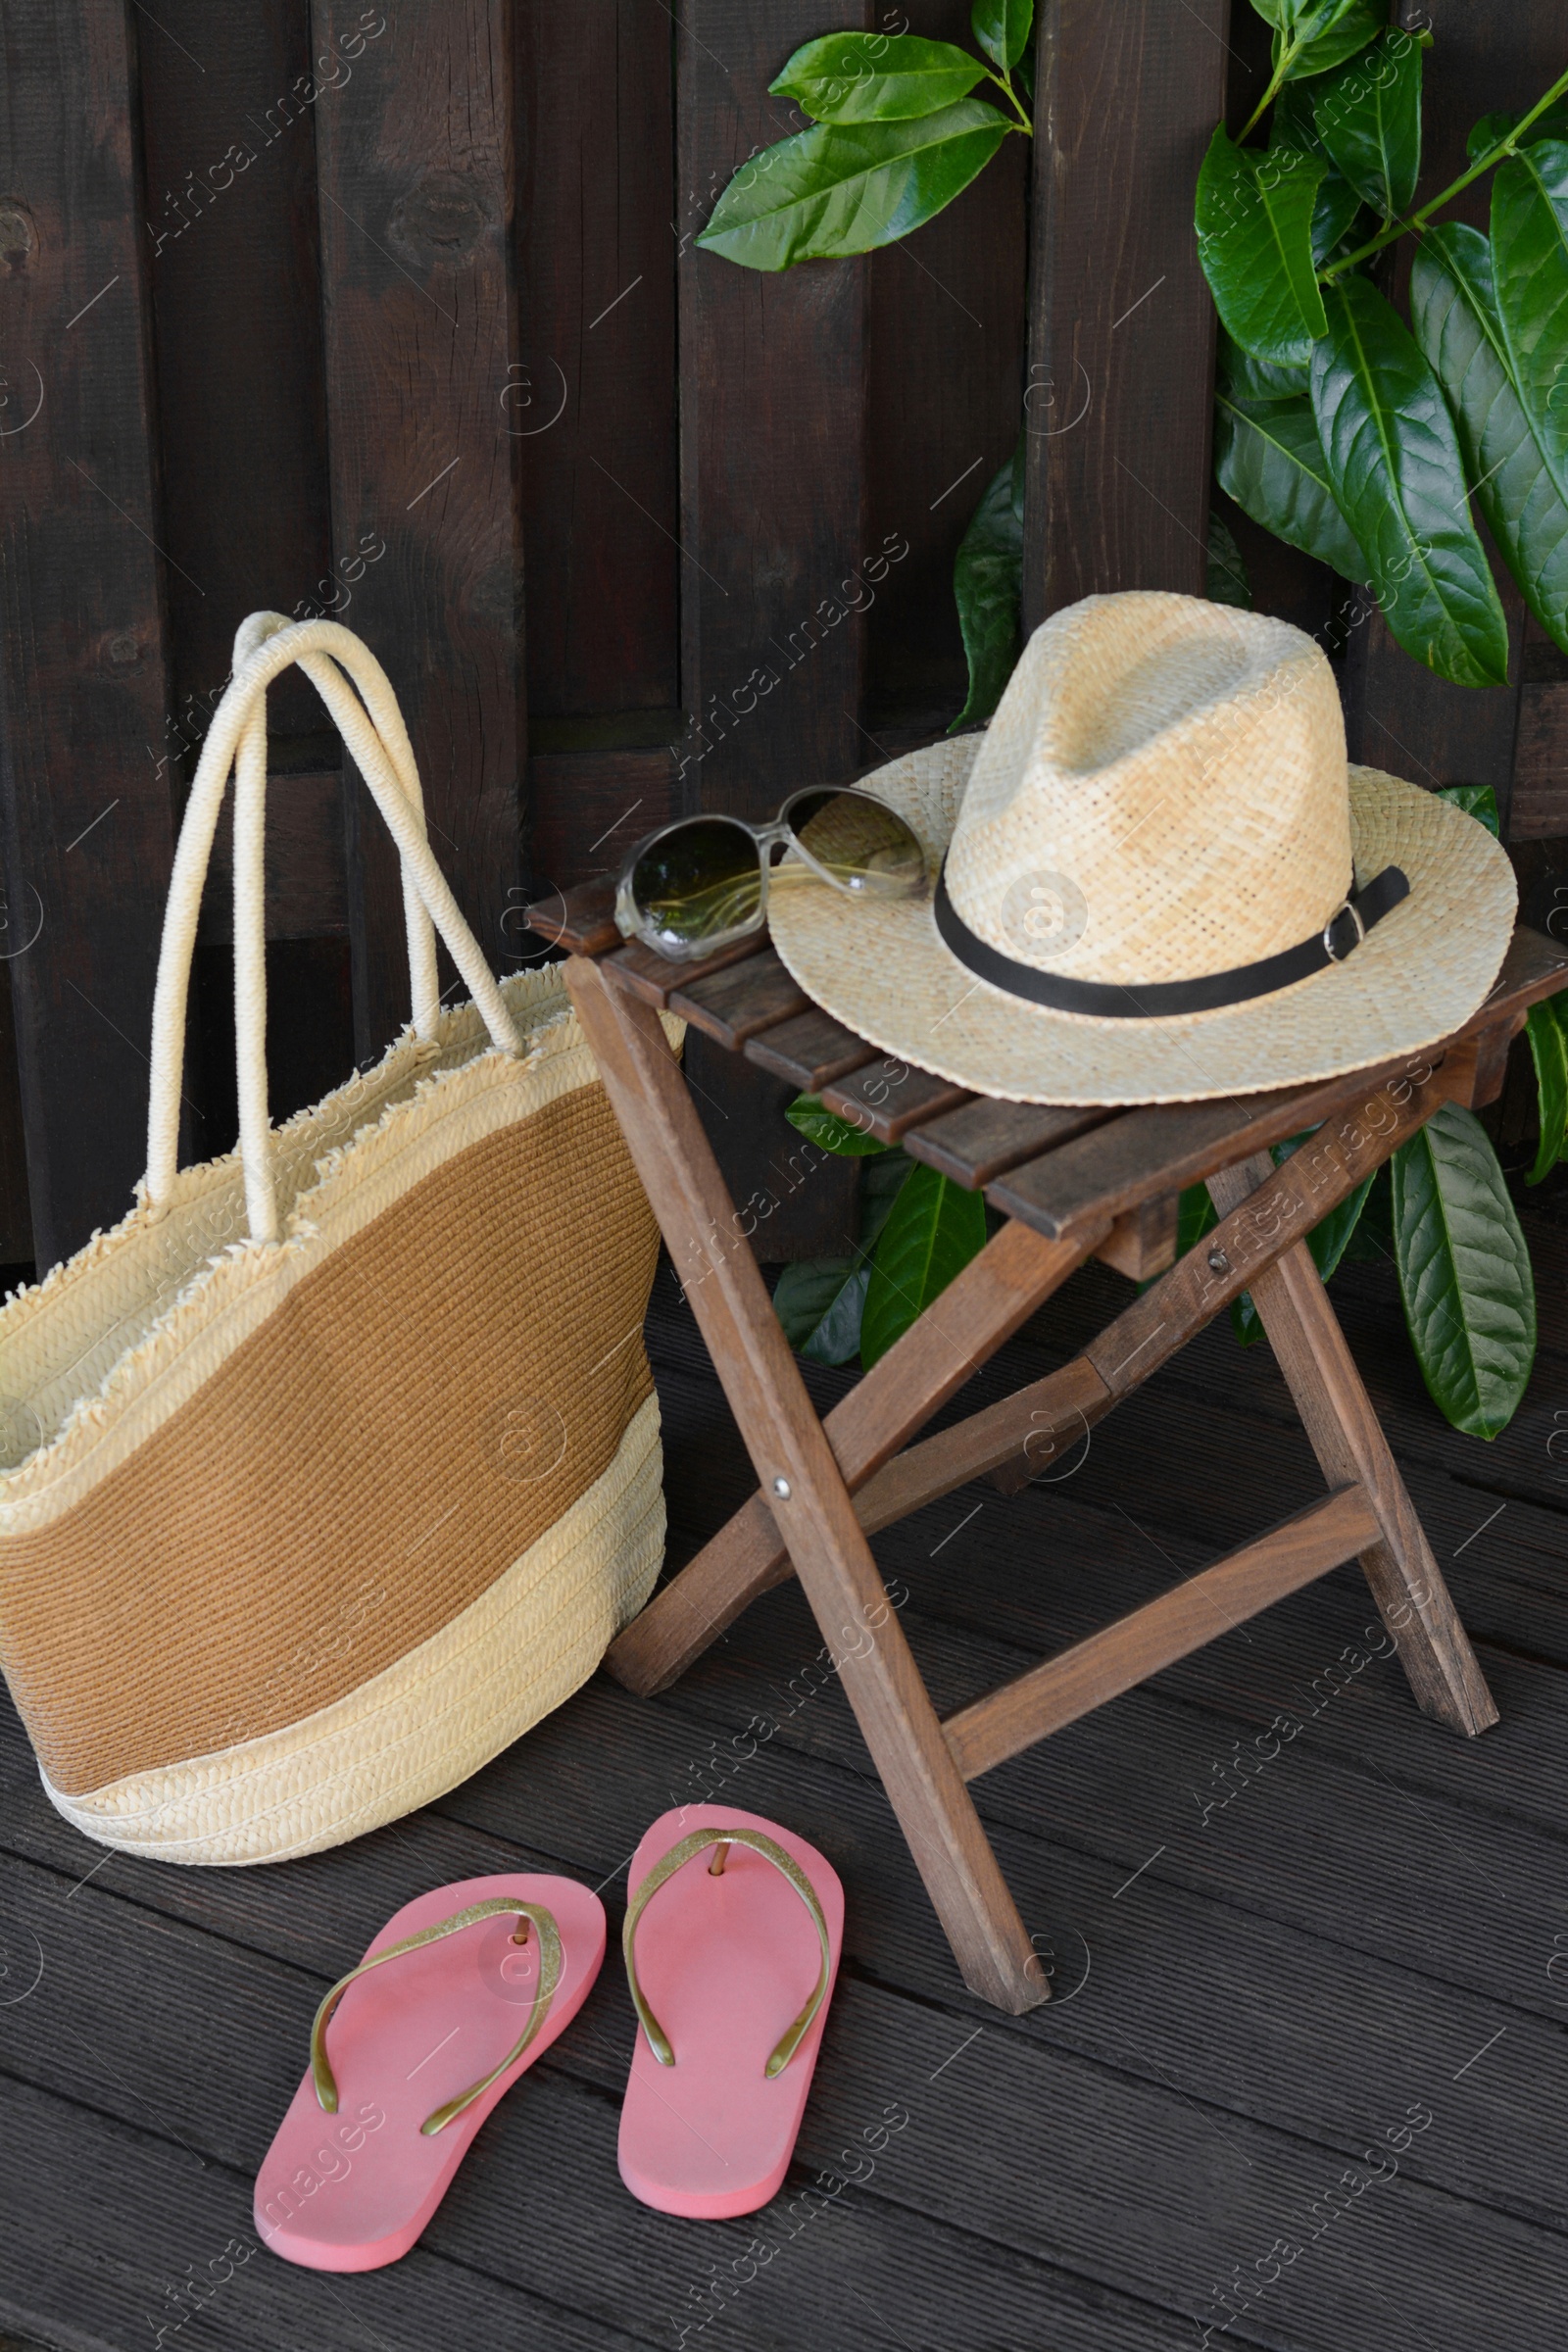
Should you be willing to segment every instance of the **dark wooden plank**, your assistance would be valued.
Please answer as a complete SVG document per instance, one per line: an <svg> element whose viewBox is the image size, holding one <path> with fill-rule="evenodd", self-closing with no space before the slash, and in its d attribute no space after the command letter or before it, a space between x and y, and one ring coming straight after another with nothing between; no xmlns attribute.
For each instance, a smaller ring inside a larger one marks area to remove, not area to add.
<svg viewBox="0 0 1568 2352"><path fill-rule="evenodd" d="M313 66L309 8L300 0L269 0L255 8L215 10L200 0L171 0L169 5L131 12L140 64L141 121L158 377L158 428L173 682L169 739L157 745L179 776L229 672L233 631L245 613L268 607L293 616L324 609L353 626L364 552L329 538L314 122L350 89L367 33ZM318 695L303 673L287 671L270 692L269 722L273 739L329 728Z"/></svg>
<svg viewBox="0 0 1568 2352"><path fill-rule="evenodd" d="M801 123L766 88L797 46L829 30L871 26L873 0L692 0L677 10L676 211L679 321L681 689L688 723L678 748L678 790L686 806L769 817L792 788L848 780L863 766L868 747L859 731L866 610L894 556L866 536L864 450L866 263L861 260L762 274L700 250L693 240L737 167ZM729 1192L740 1201L772 1189L787 1086L745 1060L726 1059L700 1034L691 1040L685 1066ZM834 1250L854 1224L856 1170L840 1159L783 1201L764 1229L768 1253L806 1257ZM623 547L630 562L661 541L656 525L626 506Z"/></svg>
<svg viewBox="0 0 1568 2352"><path fill-rule="evenodd" d="M866 700L859 763L897 756L889 728L924 719L939 733L963 706L967 679L953 589L953 559L981 493L1018 439L1024 351L1028 170L1031 142L1015 135L962 196L913 236L870 260L866 451L869 546L904 545L908 551L877 583L868 583ZM926 0L914 27L923 35L974 48L969 0Z"/></svg>
<svg viewBox="0 0 1568 2352"><path fill-rule="evenodd" d="M1108 1109L1025 1104L980 1097L922 1125L908 1136L905 1149L966 1189L976 1189L1013 1167L1115 1116Z"/></svg>
<svg viewBox="0 0 1568 2352"><path fill-rule="evenodd" d="M1178 1238L1179 1193L1169 1191L1140 1202L1135 1208L1122 1212L1095 1254L1130 1279L1142 1283L1165 1271L1174 1261Z"/></svg>
<svg viewBox="0 0 1568 2352"><path fill-rule="evenodd" d="M269 777L265 858L267 937L270 940L347 937L348 913L344 860L341 773L336 769ZM198 936L203 945L232 943L232 812L228 801L219 822Z"/></svg>
<svg viewBox="0 0 1568 2352"><path fill-rule="evenodd" d="M596 876L617 873L640 839L676 815L674 754L666 747L629 750L534 753L528 763L530 811L528 865L534 896L573 887ZM550 571L536 570L537 602L550 605Z"/></svg>
<svg viewBox="0 0 1568 2352"><path fill-rule="evenodd" d="M619 945L622 938L613 920L614 885L601 877L550 895L525 908L527 927L549 945L586 956L602 956Z"/></svg>
<svg viewBox="0 0 1568 2352"><path fill-rule="evenodd" d="M760 932L734 942L713 955L679 963L656 953L641 941L633 941L603 959L607 975L646 1003L663 1010L668 1004L674 992L763 953L767 946L766 932Z"/></svg>
<svg viewBox="0 0 1568 2352"><path fill-rule="evenodd" d="M900 1142L912 1127L971 1100L964 1089L892 1057L882 1056L821 1091L826 1106L884 1143Z"/></svg>
<svg viewBox="0 0 1568 2352"><path fill-rule="evenodd" d="M845 1076L875 1056L875 1049L815 1006L747 1041L746 1056L765 1069L790 1080L805 1092L816 1093L828 1082Z"/></svg>
<svg viewBox="0 0 1568 2352"><path fill-rule="evenodd" d="M1144 1606L945 1719L943 1729L965 1780L974 1779L1215 1639L1216 1627L1238 1624L1352 1557L1378 1536L1379 1524L1363 1489L1352 1484L1283 1521L1270 1532Z"/></svg>
<svg viewBox="0 0 1568 2352"><path fill-rule="evenodd" d="M1568 682L1526 683L1520 690L1518 728L1515 750L1508 840L1521 842L1568 836Z"/></svg>
<svg viewBox="0 0 1568 2352"><path fill-rule="evenodd" d="M807 1008L808 999L770 946L737 965L670 989L669 1007L729 1052L737 1051L751 1036Z"/></svg>
<svg viewBox="0 0 1568 2352"><path fill-rule="evenodd" d="M870 27L874 13L866 0L689 0L677 33L682 566L683 685L691 724L680 757L686 803L762 819L798 785L845 780L864 762L855 721L862 689L863 618L849 581L865 559L863 432L866 264L860 262L769 274L741 268L691 243L718 191L753 151L794 126L766 86L801 42L838 28ZM625 547L639 558L653 526L626 507Z"/></svg>
<svg viewBox="0 0 1568 2352"><path fill-rule="evenodd" d="M1047 1233L1064 1233L1080 1218L1115 1215L1146 1199L1190 1184L1216 1167L1298 1132L1356 1089L1342 1080L1233 1099L1155 1106L1126 1112L1007 1172L986 1188L989 1201L1006 1214L1022 1217Z"/></svg>
<svg viewBox="0 0 1568 2352"><path fill-rule="evenodd" d="M354 546L368 533L388 551L361 580L352 613L398 692L423 782L432 846L490 963L514 953L520 865L518 785L525 735L515 451L503 397L518 357L513 239L512 17L505 0L447 0L401 16L358 57L353 80L316 108L334 546ZM398 864L362 786L345 792L358 1050L376 1052L408 1016ZM353 0L313 0L314 49L347 48L364 13Z"/></svg>
<svg viewBox="0 0 1568 2352"><path fill-rule="evenodd" d="M5 500L0 580L5 912L36 1251L41 1270L124 1214L145 1160L146 1060L156 961L172 843L170 780L155 767L169 703L154 461L145 233L138 228L128 12L72 1L56 7L21 0L8 12L0 220L6 267Z"/></svg>
<svg viewBox="0 0 1568 2352"><path fill-rule="evenodd" d="M675 283L671 31L669 16L640 0L601 0L587 11L523 0L517 18L518 260L524 345L506 404L521 461L523 525L529 569L528 690L531 714L608 712L676 705L678 681ZM546 864L543 875L559 886L579 877Z"/></svg>
<svg viewBox="0 0 1568 2352"><path fill-rule="evenodd" d="M1204 594L1214 312L1197 261L1192 202L1201 157L1225 102L1226 1L1125 0L1108 14L1093 0L1062 0L1040 19L1026 423L1028 462L1023 605L1026 630L1061 607L1091 593L1148 587Z"/></svg>

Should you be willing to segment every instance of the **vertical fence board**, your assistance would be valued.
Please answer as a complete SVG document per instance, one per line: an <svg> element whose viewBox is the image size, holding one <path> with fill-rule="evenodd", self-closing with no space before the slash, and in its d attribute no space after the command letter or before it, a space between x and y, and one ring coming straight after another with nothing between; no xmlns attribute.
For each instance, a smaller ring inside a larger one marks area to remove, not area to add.
<svg viewBox="0 0 1568 2352"><path fill-rule="evenodd" d="M370 40L360 27L380 17L346 0L315 0L313 53L350 56L355 78L316 111L334 551L385 547L356 578L353 616L399 691L424 786L432 845L490 963L500 965L516 945L509 930L520 890L518 783L524 740L520 559L514 455L506 403L518 354L514 291L511 8L508 0L454 0L387 13L386 30ZM408 1015L396 864L367 793L345 791L358 1052L376 1052Z"/></svg>
<svg viewBox="0 0 1568 2352"><path fill-rule="evenodd" d="M1031 267L1029 380L1025 395L1029 460L1024 579L1025 626L1090 593L1144 587L1204 593L1214 313L1197 259L1192 204L1202 153L1224 107L1228 0L1056 0L1040 14Z"/></svg>
<svg viewBox="0 0 1568 2352"><path fill-rule="evenodd" d="M684 806L769 815L792 787L851 778L864 764L858 724L864 643L863 593L853 585L863 552L866 264L809 263L777 274L745 270L692 243L726 182L752 152L802 126L766 87L798 45L829 30L869 25L869 0L687 0L677 38L677 196L680 371L682 699L688 717L676 763ZM781 1115L793 1090L699 1039L688 1044L686 1064L726 1180L738 1200L760 1196L777 1203L758 1230L759 1254L789 1257L844 1246L849 1231L853 1163L828 1161L808 1186L793 1190L778 1172L796 1139Z"/></svg>
<svg viewBox="0 0 1568 2352"><path fill-rule="evenodd" d="M5 478L0 592L4 600L3 726L7 931L36 1252L44 1267L124 1212L145 1158L146 1054L162 909L172 856L171 798L154 765L168 703L154 472L146 270L133 152L132 57L122 0L8 0L0 243L0 357L6 365L0 463Z"/></svg>
<svg viewBox="0 0 1568 2352"><path fill-rule="evenodd" d="M201 0L169 0L150 17L136 12L147 199L146 226L155 329L174 732L169 751L176 779L182 755L200 740L229 670L233 632L246 613L267 606L291 614L300 599L331 596L315 172L314 108L334 105L357 69L341 57L312 71L308 0L267 0L260 8L216 10ZM326 718L310 683L295 671L270 694L270 733L322 735Z"/></svg>
<svg viewBox="0 0 1568 2352"><path fill-rule="evenodd" d="M879 735L943 728L964 704L966 673L953 589L954 556L982 491L1015 445L1022 419L1028 165L1033 142L1019 135L1008 139L978 180L931 223L871 261L867 404L868 545L904 538L911 551L885 577L867 620L866 721ZM968 0L942 0L921 13L918 31L974 50ZM862 766L880 759L878 744L862 734L858 756Z"/></svg>
<svg viewBox="0 0 1568 2352"><path fill-rule="evenodd" d="M528 620L528 703L531 717L676 708L678 697L678 618L671 22L645 0L595 0L591 8L563 9L556 0L520 0L517 62L519 314L522 351L508 421L521 451L523 529L528 571L549 589L531 600Z"/></svg>

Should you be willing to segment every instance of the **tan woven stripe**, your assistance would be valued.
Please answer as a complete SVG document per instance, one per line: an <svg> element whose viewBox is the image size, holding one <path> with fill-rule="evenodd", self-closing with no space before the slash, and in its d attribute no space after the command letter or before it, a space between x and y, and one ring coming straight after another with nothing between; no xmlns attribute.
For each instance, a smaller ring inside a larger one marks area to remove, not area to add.
<svg viewBox="0 0 1568 2352"><path fill-rule="evenodd" d="M48 1530L0 1542L0 1658L51 1784L68 1795L255 1738L319 1710L374 1676L467 1607L604 1470L652 1386L640 1331L658 1235L601 1087L582 1088L453 1157L331 1255L151 1440Z"/></svg>

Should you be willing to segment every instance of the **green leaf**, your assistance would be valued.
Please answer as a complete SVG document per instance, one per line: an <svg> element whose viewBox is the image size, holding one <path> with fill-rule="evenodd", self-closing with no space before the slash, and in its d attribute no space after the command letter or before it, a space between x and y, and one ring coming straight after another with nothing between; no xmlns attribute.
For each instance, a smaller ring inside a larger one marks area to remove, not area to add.
<svg viewBox="0 0 1568 2352"><path fill-rule="evenodd" d="M922 118L962 99L987 74L983 63L956 46L908 34L885 35L841 31L812 41L796 51L770 88L770 93L793 99L812 120L839 123Z"/></svg>
<svg viewBox="0 0 1568 2352"><path fill-rule="evenodd" d="M912 1166L882 1230L872 1261L861 1326L860 1357L868 1370L985 1245L986 1230L983 1195L963 1190L925 1164Z"/></svg>
<svg viewBox="0 0 1568 2352"><path fill-rule="evenodd" d="M1417 339L1442 382L1456 420L1466 466L1488 524L1533 613L1555 643L1568 653L1568 470L1534 431L1515 385L1494 294L1491 245L1479 231L1458 222L1431 228L1413 259L1410 315Z"/></svg>
<svg viewBox="0 0 1568 2352"><path fill-rule="evenodd" d="M824 123L771 146L741 168L724 191L697 244L758 270L778 270L812 258L846 258L896 242L931 219L961 192L993 157L1010 127L994 107L972 97L917 121Z"/></svg>
<svg viewBox="0 0 1568 2352"><path fill-rule="evenodd" d="M1361 1216L1351 1236L1345 1254L1348 1261L1387 1265L1393 1262L1394 1246L1391 1199L1393 1186L1387 1161L1375 1172Z"/></svg>
<svg viewBox="0 0 1568 2352"><path fill-rule="evenodd" d="M1329 169L1318 190L1313 211L1311 238L1314 262L1321 266L1346 235L1362 208L1358 191L1335 170ZM1310 86L1287 83L1275 101L1270 129L1270 149L1285 148L1330 161L1327 150L1317 130Z"/></svg>
<svg viewBox="0 0 1568 2352"><path fill-rule="evenodd" d="M1386 221L1404 214L1414 199L1421 162L1423 52L1407 30L1390 28L1367 50L1318 83L1314 96L1314 119L1325 147L1338 172Z"/></svg>
<svg viewBox="0 0 1568 2352"><path fill-rule="evenodd" d="M860 1190L858 1245L861 1254L868 1254L874 1246L894 1202L914 1164L901 1147L889 1147L883 1154L870 1160L860 1172Z"/></svg>
<svg viewBox="0 0 1568 2352"><path fill-rule="evenodd" d="M1500 840L1500 816L1494 788L1486 785L1454 785L1435 788L1434 797L1441 798L1476 818L1496 839Z"/></svg>
<svg viewBox="0 0 1568 2352"><path fill-rule="evenodd" d="M958 547L955 561L954 587L968 668L968 690L964 707L949 728L950 733L990 718L1023 649L1020 622L1025 445L1021 434L1016 451L989 482Z"/></svg>
<svg viewBox="0 0 1568 2352"><path fill-rule="evenodd" d="M1334 496L1310 400L1256 402L1234 400L1222 393L1218 398L1215 441L1216 478L1238 505L1263 527L1359 584L1368 579L1370 567Z"/></svg>
<svg viewBox="0 0 1568 2352"><path fill-rule="evenodd" d="M1233 535L1221 517L1211 510L1208 517L1207 542L1206 593L1209 600L1244 610L1252 610L1252 596L1244 561Z"/></svg>
<svg viewBox="0 0 1568 2352"><path fill-rule="evenodd" d="M1492 188L1492 244L1496 309L1513 382L1530 428L1560 493L1568 479L1568 142L1549 140L1529 146L1498 169Z"/></svg>
<svg viewBox="0 0 1568 2352"><path fill-rule="evenodd" d="M1293 59L1287 74L1287 82L1314 76L1339 66L1377 36L1388 25L1387 0L1316 0L1315 6L1302 2L1292 19L1298 37L1306 36ZM1284 36L1277 32L1273 46L1274 65L1279 66Z"/></svg>
<svg viewBox="0 0 1568 2352"><path fill-rule="evenodd" d="M1539 1184L1568 1152L1568 1023L1561 996L1540 1002L1528 1010L1527 1032L1537 1079L1540 1126L1540 1139L1536 1162L1526 1180L1529 1185Z"/></svg>
<svg viewBox="0 0 1568 2352"><path fill-rule="evenodd" d="M1473 163L1480 160L1509 134L1529 110L1517 110L1490 113L1479 120L1470 132L1467 141L1467 160ZM1568 139L1568 96L1554 103L1531 126L1529 145L1542 138Z"/></svg>
<svg viewBox="0 0 1568 2352"><path fill-rule="evenodd" d="M1178 1201L1176 1255L1178 1260L1186 1255L1217 1221L1217 1214L1205 1185L1200 1183L1182 1189ZM1140 1294L1161 1277L1154 1276L1137 1284Z"/></svg>
<svg viewBox="0 0 1568 2352"><path fill-rule="evenodd" d="M1259 359L1237 344L1221 326L1218 331L1217 371L1222 388L1240 401L1276 401L1309 397L1310 381L1309 365L1276 365Z"/></svg>
<svg viewBox="0 0 1568 2352"><path fill-rule="evenodd" d="M826 1109L818 1096L801 1095L787 1106L785 1115L792 1125L822 1149L846 1156L859 1156L879 1153L891 1149L870 1135Z"/></svg>
<svg viewBox="0 0 1568 2352"><path fill-rule="evenodd" d="M1309 358L1315 340L1327 331L1322 296L1316 280L1312 251L1312 222L1318 189L1328 169L1323 158L1287 147L1266 150L1238 148L1221 125L1215 130L1200 173L1197 200L1199 257L1224 326L1240 346L1265 360L1298 365Z"/></svg>
<svg viewBox="0 0 1568 2352"><path fill-rule="evenodd" d="M1351 274L1325 290L1330 334L1314 349L1311 397L1334 498L1368 559L1372 585L1396 639L1439 675L1463 686L1506 683L1508 653L1506 621L1490 566L1469 514L1465 477L1453 421L1433 369L1392 306L1370 283Z"/></svg>
<svg viewBox="0 0 1568 2352"><path fill-rule="evenodd" d="M974 0L971 21L975 37L995 65L1008 73L1020 60L1028 43L1034 21L1034 0Z"/></svg>
<svg viewBox="0 0 1568 2352"><path fill-rule="evenodd" d="M1507 1425L1523 1396L1536 1351L1536 1319L1533 1278L1526 1244L1492 1144L1474 1113L1448 1102L1392 1157L1395 1255L1408 1329L1428 1391L1452 1426L1490 1440Z"/></svg>
<svg viewBox="0 0 1568 2352"><path fill-rule="evenodd" d="M837 1365L851 1361L858 1351L861 1315L869 1269L858 1255L792 1262L784 1267L773 1293L774 1310L792 1348L811 1360Z"/></svg>

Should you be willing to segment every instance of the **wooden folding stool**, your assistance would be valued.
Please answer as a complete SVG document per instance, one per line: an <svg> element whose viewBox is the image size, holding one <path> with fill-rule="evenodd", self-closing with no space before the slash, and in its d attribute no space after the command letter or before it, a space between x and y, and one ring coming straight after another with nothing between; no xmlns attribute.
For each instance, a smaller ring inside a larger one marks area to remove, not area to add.
<svg viewBox="0 0 1568 2352"><path fill-rule="evenodd" d="M964 1784L1351 1557L1358 1558L1423 1711L1471 1736L1497 1714L1302 1236L1446 1102L1484 1104L1499 1092L1508 1046L1533 1003L1568 983L1568 956L1521 927L1487 1002L1458 1035L1391 1066L1236 1099L1117 1111L1017 1104L979 1097L886 1056L809 1004L761 934L703 962L673 964L617 937L606 884L591 884L529 911L534 930L572 951L565 973L575 1006L760 1482L760 1490L618 1639L605 1662L626 1687L645 1695L668 1687L758 1594L798 1574L967 1985L1003 2010L1023 2013L1050 1990ZM1250 1290L1330 1490L1323 1498L1153 1601L946 1718L939 1720L869 1550L868 1536L984 1472L1011 1492L1140 1385L1244 1289ZM1008 1221L826 1419L818 1420L658 1016L663 1007L987 1199ZM1074 1361L937 1436L907 1443L968 1377L1092 1254L1152 1283ZM1205 1180L1220 1221L1176 1263L1176 1207L1181 1187ZM1314 1126L1318 1131L1277 1169L1269 1146Z"/></svg>

